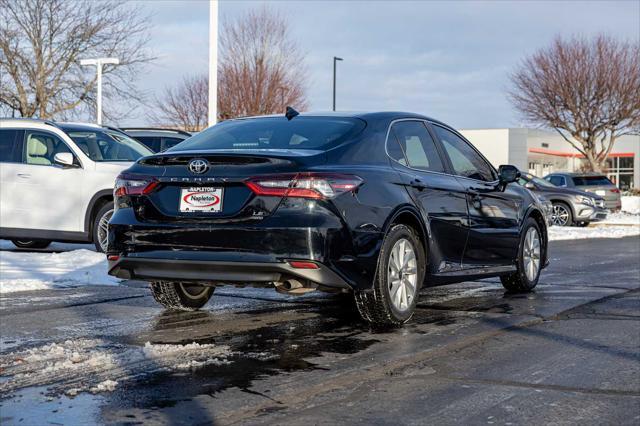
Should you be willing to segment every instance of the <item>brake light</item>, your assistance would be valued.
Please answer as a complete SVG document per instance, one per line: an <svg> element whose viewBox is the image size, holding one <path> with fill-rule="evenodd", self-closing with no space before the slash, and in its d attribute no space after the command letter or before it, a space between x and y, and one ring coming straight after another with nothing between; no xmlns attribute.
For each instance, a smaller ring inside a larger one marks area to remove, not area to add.
<svg viewBox="0 0 640 426"><path fill-rule="evenodd" d="M356 190L363 182L362 179L354 175L321 173L299 173L301 174L257 177L248 179L245 183L256 195L316 199L327 199L334 198L343 193Z"/></svg>
<svg viewBox="0 0 640 426"><path fill-rule="evenodd" d="M610 190L612 193L620 193L620 190L618 188L615 188Z"/></svg>
<svg viewBox="0 0 640 426"><path fill-rule="evenodd" d="M122 174L117 177L114 189L114 196L119 197L129 195L145 195L150 193L159 185L158 181L151 177L123 174Z"/></svg>
<svg viewBox="0 0 640 426"><path fill-rule="evenodd" d="M319 269L319 267L315 262L303 261L289 261L289 265L294 268L299 269Z"/></svg>

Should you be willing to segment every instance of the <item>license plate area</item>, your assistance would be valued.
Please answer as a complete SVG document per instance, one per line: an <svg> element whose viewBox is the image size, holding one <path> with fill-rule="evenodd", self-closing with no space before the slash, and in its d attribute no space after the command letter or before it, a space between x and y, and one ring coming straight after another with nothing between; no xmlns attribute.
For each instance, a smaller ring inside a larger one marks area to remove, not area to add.
<svg viewBox="0 0 640 426"><path fill-rule="evenodd" d="M192 213L207 212L214 213L222 211L223 197L223 188L207 187L189 187L180 189L179 210L182 213Z"/></svg>

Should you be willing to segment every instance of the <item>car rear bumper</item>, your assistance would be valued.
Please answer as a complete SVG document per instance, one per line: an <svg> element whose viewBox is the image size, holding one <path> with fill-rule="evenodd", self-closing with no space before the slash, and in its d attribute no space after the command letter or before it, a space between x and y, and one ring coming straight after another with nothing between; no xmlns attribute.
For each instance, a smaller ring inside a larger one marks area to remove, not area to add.
<svg viewBox="0 0 640 426"><path fill-rule="evenodd" d="M183 252L181 258L175 258L175 252L154 252L149 254L123 256L116 260L109 260L108 274L125 279L137 279L151 281L157 280L176 281L188 281L217 284L268 284L292 279L307 280L322 286L339 289L348 289L352 287L328 266L315 262L317 269L297 268L286 262L255 262L220 260L199 260L187 259Z"/></svg>

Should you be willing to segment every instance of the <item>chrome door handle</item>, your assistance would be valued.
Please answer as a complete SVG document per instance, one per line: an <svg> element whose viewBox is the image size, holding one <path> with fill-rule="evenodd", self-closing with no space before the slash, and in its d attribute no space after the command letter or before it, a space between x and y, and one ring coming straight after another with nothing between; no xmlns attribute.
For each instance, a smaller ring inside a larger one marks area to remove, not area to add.
<svg viewBox="0 0 640 426"><path fill-rule="evenodd" d="M31 176L30 174L26 173L19 173L16 175L22 178L30 178Z"/></svg>

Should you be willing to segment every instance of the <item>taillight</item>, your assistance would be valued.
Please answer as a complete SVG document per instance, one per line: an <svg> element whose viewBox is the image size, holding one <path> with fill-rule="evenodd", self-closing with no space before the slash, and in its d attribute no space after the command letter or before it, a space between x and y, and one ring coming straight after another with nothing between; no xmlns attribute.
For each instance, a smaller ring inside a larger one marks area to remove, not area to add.
<svg viewBox="0 0 640 426"><path fill-rule="evenodd" d="M333 198L343 193L356 190L363 183L362 179L354 175L321 173L299 173L301 174L257 177L248 179L245 183L256 195L317 199L328 199Z"/></svg>
<svg viewBox="0 0 640 426"><path fill-rule="evenodd" d="M121 174L117 177L114 189L114 196L118 197L130 195L145 195L150 193L159 185L158 181L151 177L123 174Z"/></svg>
<svg viewBox="0 0 640 426"><path fill-rule="evenodd" d="M616 188L609 190L613 193L620 193L620 190Z"/></svg>

